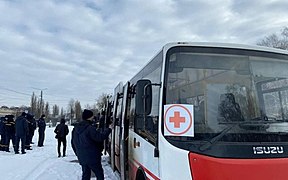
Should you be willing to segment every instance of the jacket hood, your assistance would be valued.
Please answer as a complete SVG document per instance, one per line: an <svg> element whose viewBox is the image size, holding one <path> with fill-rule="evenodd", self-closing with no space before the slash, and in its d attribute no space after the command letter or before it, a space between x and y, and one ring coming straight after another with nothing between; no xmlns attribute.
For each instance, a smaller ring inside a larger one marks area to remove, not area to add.
<svg viewBox="0 0 288 180"><path fill-rule="evenodd" d="M74 126L76 127L74 127L77 134L81 134L90 124L90 122L86 120L84 120L79 123Z"/></svg>

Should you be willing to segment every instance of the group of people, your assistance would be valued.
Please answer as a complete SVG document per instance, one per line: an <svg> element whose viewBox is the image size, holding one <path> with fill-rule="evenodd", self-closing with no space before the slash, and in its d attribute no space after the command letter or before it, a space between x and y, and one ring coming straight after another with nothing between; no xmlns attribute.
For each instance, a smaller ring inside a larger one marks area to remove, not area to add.
<svg viewBox="0 0 288 180"><path fill-rule="evenodd" d="M32 140L34 135L34 133L38 125L39 138L38 139L38 146L41 147L43 146L46 125L45 120L45 116L44 114L36 121L33 115L29 114L30 113L23 112L21 115L16 118L16 121L14 115L7 115L3 117L1 117L0 124L0 133L1 137L0 146L0 150L3 151L10 152L10 144L11 140L15 154L19 154L19 146L21 141L21 153L24 154L26 153L26 150L32 150L31 148L31 144L33 144Z"/></svg>
<svg viewBox="0 0 288 180"><path fill-rule="evenodd" d="M91 179L91 169L95 174L98 180L104 180L104 172L101 163L101 158L104 147L104 142L108 137L112 130L112 124L110 124L108 128L103 127L104 121L104 114L98 119L98 123L95 123L95 118L93 112L90 110L85 109L82 114L82 121L74 125L71 142L73 150L78 159L82 169L82 180ZM34 133L38 125L39 136L38 141L38 146L42 147L44 142L46 125L45 120L45 115L42 115L38 121L36 121L33 115L24 112L14 120L14 115L6 115L5 117L1 117L0 125L1 143L1 150L9 152L10 141L12 141L15 154L19 154L19 146L21 141L21 154L26 154L25 150L31 149L31 145ZM57 125L54 131L56 135L55 137L58 142L58 157L66 157L66 150L67 142L66 137L69 132L69 128L65 123L65 119L61 119L60 124ZM63 153L61 154L60 148L63 143ZM99 127L99 121L101 125Z"/></svg>

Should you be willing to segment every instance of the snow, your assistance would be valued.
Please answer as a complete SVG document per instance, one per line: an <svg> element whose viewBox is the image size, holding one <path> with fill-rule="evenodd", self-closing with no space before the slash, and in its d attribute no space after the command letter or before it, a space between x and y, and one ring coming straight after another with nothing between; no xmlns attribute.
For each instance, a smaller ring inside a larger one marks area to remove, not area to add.
<svg viewBox="0 0 288 180"><path fill-rule="evenodd" d="M67 156L58 158L57 149L57 140L55 139L54 128L56 127L47 127L45 133L44 147L37 147L38 135L38 128L35 132L33 139L32 150L26 150L26 154L19 154L15 154L10 142L10 152L6 152L0 151L0 179L7 180L63 180L77 180L81 179L82 172L81 167L77 161L77 158L74 153L71 146L71 133L73 128L72 126L68 128L70 131L67 137L67 148L66 152ZM119 180L120 178L116 172L115 174L108 163L108 156L102 155L102 164L104 171L106 180ZM96 179L94 176L90 179Z"/></svg>

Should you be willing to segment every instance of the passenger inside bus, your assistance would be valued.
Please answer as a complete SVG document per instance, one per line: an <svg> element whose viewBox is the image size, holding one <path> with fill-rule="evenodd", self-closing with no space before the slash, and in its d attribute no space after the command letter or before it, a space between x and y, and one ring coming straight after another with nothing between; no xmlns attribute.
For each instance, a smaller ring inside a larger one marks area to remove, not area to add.
<svg viewBox="0 0 288 180"><path fill-rule="evenodd" d="M244 118L241 111L240 107L238 103L236 103L234 95L231 93L224 93L226 94L221 94L220 99L220 104L218 108L218 110L219 118L220 122L240 121L244 121Z"/></svg>

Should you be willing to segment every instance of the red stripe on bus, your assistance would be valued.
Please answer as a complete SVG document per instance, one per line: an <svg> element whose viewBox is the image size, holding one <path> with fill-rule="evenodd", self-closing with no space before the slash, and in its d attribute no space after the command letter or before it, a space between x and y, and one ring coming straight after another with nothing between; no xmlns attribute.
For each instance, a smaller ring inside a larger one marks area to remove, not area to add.
<svg viewBox="0 0 288 180"><path fill-rule="evenodd" d="M160 180L160 178L159 178L150 171L137 161L134 159L134 161L137 165L141 166L146 173L150 175L153 179L158 180Z"/></svg>

